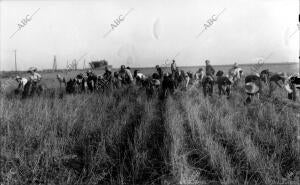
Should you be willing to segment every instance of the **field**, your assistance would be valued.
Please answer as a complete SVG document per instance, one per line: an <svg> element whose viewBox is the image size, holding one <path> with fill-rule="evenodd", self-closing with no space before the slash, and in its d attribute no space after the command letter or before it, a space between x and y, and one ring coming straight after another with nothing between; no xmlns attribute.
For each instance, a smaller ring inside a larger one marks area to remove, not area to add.
<svg viewBox="0 0 300 185"><path fill-rule="evenodd" d="M300 184L300 142L299 138L300 110L299 102L294 103L287 101L285 91L279 88L271 99L264 94L249 105L244 105L245 95L242 83L235 89L229 99L215 95L209 98L204 98L201 89L193 87L186 91L178 91L172 96L162 99L157 95L152 98L147 98L144 90L137 87L127 88L105 93L67 95L58 88L58 84L55 80L55 74L47 74L46 83L52 86L41 96L21 100L12 95L0 94L0 184L135 184L258 184ZM265 86L264 93L268 92Z"/></svg>

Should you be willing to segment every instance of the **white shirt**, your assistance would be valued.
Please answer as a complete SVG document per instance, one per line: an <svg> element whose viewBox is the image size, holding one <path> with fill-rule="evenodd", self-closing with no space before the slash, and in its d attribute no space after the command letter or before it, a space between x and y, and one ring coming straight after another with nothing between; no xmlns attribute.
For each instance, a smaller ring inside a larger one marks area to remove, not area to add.
<svg viewBox="0 0 300 185"><path fill-rule="evenodd" d="M35 72L30 76L31 81L32 80L35 81L39 81L41 79L41 75Z"/></svg>
<svg viewBox="0 0 300 185"><path fill-rule="evenodd" d="M26 78L21 78L19 82L19 87L24 88L26 84L28 81Z"/></svg>
<svg viewBox="0 0 300 185"><path fill-rule="evenodd" d="M137 73L137 77L141 78L139 79L145 80L147 78L144 74L140 73Z"/></svg>

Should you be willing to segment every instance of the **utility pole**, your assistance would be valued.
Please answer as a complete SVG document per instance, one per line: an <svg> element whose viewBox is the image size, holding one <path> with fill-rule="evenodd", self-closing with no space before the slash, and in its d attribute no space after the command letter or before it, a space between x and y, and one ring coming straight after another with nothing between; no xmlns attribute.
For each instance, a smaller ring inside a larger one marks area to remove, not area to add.
<svg viewBox="0 0 300 185"><path fill-rule="evenodd" d="M15 70L17 73L17 65L16 54L16 50L14 50L15 60Z"/></svg>
<svg viewBox="0 0 300 185"><path fill-rule="evenodd" d="M83 65L83 70L85 70L86 66L85 59Z"/></svg>
<svg viewBox="0 0 300 185"><path fill-rule="evenodd" d="M53 68L54 71L57 71L57 67L56 56L54 55Z"/></svg>

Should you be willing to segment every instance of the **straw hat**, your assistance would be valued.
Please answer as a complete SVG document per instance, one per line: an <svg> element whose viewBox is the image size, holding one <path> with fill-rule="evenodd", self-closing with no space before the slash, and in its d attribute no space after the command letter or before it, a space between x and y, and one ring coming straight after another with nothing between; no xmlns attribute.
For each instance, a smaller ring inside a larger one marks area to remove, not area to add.
<svg viewBox="0 0 300 185"><path fill-rule="evenodd" d="M28 70L28 72L36 72L37 70L37 68L35 67L30 67Z"/></svg>
<svg viewBox="0 0 300 185"><path fill-rule="evenodd" d="M253 82L249 82L245 84L245 89L246 93L250 94L254 94L258 92L259 91L259 87Z"/></svg>

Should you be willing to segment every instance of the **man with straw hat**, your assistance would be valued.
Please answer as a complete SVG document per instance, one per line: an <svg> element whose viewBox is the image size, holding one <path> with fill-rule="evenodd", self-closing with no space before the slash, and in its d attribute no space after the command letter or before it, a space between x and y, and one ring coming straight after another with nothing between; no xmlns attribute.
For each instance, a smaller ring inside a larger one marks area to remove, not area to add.
<svg viewBox="0 0 300 185"><path fill-rule="evenodd" d="M39 86L38 83L39 83L41 79L41 75L35 71L37 71L37 68L35 67L31 67L27 72L30 74L28 83L24 86L24 90L22 96L24 98L28 96L28 95L30 96L34 94L38 91L41 92L43 90L42 86Z"/></svg>
<svg viewBox="0 0 300 185"><path fill-rule="evenodd" d="M36 67L32 67L30 68L29 68L28 72L30 75L29 79L31 79L29 80L35 83L38 83L41 79L41 75L35 71L37 71L37 68Z"/></svg>

